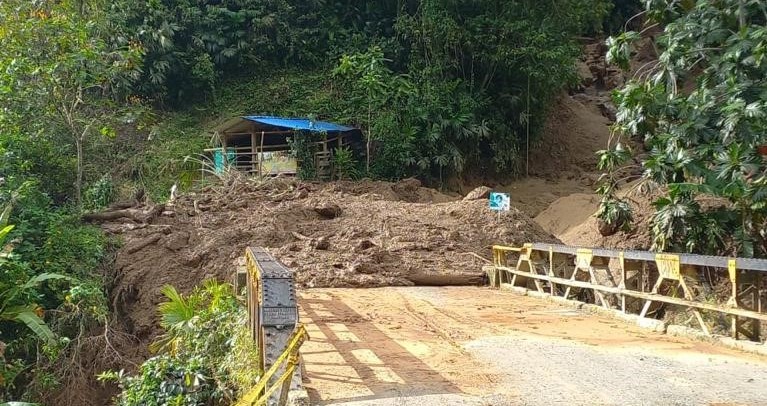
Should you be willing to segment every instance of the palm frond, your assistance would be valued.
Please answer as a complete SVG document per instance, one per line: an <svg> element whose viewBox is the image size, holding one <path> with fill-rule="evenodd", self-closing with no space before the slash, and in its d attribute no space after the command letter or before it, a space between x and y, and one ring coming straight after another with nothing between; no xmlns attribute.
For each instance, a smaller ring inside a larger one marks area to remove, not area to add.
<svg viewBox="0 0 767 406"><path fill-rule="evenodd" d="M0 214L0 227L4 227L8 225L9 220L10 216L13 206L9 203L10 204L6 204L3 210Z"/></svg>
<svg viewBox="0 0 767 406"><path fill-rule="evenodd" d="M68 276L54 273L42 273L28 280L21 288L24 290L29 289L35 287L41 283L48 280L66 280L71 281L74 279Z"/></svg>
<svg viewBox="0 0 767 406"><path fill-rule="evenodd" d="M182 297L182 296L172 285L165 285L160 292L169 300L160 304L158 308L161 318L161 325L165 328L171 329L179 327L182 324L187 323L193 319L195 315L195 309L192 303Z"/></svg>

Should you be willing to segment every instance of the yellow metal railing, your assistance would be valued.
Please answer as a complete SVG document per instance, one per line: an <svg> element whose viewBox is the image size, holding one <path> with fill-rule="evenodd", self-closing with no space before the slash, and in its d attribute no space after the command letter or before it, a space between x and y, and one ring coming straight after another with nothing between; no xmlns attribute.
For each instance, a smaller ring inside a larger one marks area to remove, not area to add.
<svg viewBox="0 0 767 406"><path fill-rule="evenodd" d="M520 247L494 246L490 280L495 286L528 284L540 292L569 299L575 290L592 292L594 302L606 308L618 307L610 299L615 296L620 302L620 310L625 313L636 311L641 318L647 316L654 302L682 306L691 311L704 333L710 334L710 327L701 314L701 310L721 313L731 320L730 331L735 338L742 334L753 340L760 340L761 322L767 321L767 314L764 310L762 275L767 271L767 260L703 256L698 255L655 253L643 251L628 251L580 248L553 244L526 244ZM711 273L725 273L721 277L730 283L729 298L724 305L700 299L690 284L704 271ZM630 310L626 300L634 300L636 305Z"/></svg>
<svg viewBox="0 0 767 406"><path fill-rule="evenodd" d="M260 376L258 384L248 391L236 405L254 405L277 404L281 406L286 404L291 382L299 364L299 352L301 345L309 338L306 329L299 321L293 272L278 261L263 248L253 247L246 250L246 264L245 287L249 315L248 322L252 337L260 351L259 364L252 367L259 371Z"/></svg>
<svg viewBox="0 0 767 406"><path fill-rule="evenodd" d="M292 378L299 365L299 351L301 346L308 338L308 333L303 325L299 325L293 333L285 350L269 369L259 378L259 383L246 393L236 404L236 406L257 406L266 405L269 398L279 389L281 389L279 402L278 405L282 406L286 404ZM284 363L285 368L281 375L268 388L267 385L272 379Z"/></svg>

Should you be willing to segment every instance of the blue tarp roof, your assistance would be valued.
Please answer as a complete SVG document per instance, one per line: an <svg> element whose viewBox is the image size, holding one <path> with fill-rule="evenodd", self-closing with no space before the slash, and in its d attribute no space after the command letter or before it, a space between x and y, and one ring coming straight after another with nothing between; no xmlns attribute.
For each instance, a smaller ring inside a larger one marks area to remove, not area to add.
<svg viewBox="0 0 767 406"><path fill-rule="evenodd" d="M332 123L320 121L314 121L304 118L288 118L269 116L244 116L241 118L251 121L267 125L291 129L294 130L303 130L315 132L345 132L355 130L354 128Z"/></svg>

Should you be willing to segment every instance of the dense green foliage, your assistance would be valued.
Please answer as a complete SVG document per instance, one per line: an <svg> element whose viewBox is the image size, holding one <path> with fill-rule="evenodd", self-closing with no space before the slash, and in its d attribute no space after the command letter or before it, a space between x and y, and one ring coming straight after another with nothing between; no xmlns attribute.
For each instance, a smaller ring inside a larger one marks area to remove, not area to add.
<svg viewBox="0 0 767 406"><path fill-rule="evenodd" d="M25 386L35 378L39 371L55 369L61 356L69 351L72 340L98 326L105 326L108 322L106 300L100 279L94 271L104 257L105 238L94 228L82 226L65 210L53 210L51 204L33 185L29 186L12 197L4 196L5 200L14 200L16 209L13 213L17 225L6 236L0 261L0 350L0 399L17 399L23 396L36 397L42 393L25 393ZM57 384L55 379L36 383L36 390L46 391Z"/></svg>
<svg viewBox="0 0 767 406"><path fill-rule="evenodd" d="M99 230L80 224L78 209L87 164L83 152L91 140L111 134L109 123L119 109L111 108L108 116L104 108L112 101L104 96L129 78L120 73L130 58L129 53L113 52L106 47L96 25L78 17L79 3L59 2L47 4L13 1L0 3L0 67L0 205L13 208L9 221L16 226L3 242L0 269L0 290L2 313L0 326L0 401L25 397L36 398L55 387L60 376L41 376L40 371L55 370L62 356L72 350L70 342L91 329L108 324L106 300L97 271L105 255L106 240Z"/></svg>
<svg viewBox="0 0 767 406"><path fill-rule="evenodd" d="M470 171L516 174L521 167L524 148L539 134L554 98L576 80L573 62L580 52L576 37L601 31L607 13L617 17L634 2L599 0L561 0L467 1L449 0L359 1L237 0L41 1L8 0L0 2L0 183L0 206L12 203L9 231L0 270L0 289L17 312L0 320L0 401L21 398L37 399L66 381L55 369L62 357L79 352L73 343L86 334L108 337L109 315L104 282L98 270L110 253L108 241L98 229L80 223L82 211L97 210L142 191L151 199L163 200L174 183L187 187L200 172L194 160L184 159L210 145L210 129L221 120L245 113L316 117L360 126L366 137L365 157L360 148L340 150L334 157L337 178L373 177L391 179L415 175L435 181ZM120 378L125 390L121 402L132 404L162 387L169 399L187 392L187 378L201 372L205 398L229 399L233 385L218 376L217 354L203 360L194 358L203 344L225 347L213 333L205 343L167 324L170 336L182 337L184 358L167 351L143 366L138 377ZM228 298L221 309L195 308L206 329L231 329L208 317L221 310L230 319L237 314ZM296 138L294 152L306 160L313 159L310 146ZM174 374L181 380L174 383L163 379ZM213 293L200 291L194 294L209 299Z"/></svg>
<svg viewBox="0 0 767 406"><path fill-rule="evenodd" d="M124 372L108 372L101 375L101 380L117 380L122 390L115 403L120 406L157 405L229 405L257 382L259 371L252 366L258 363L257 351L246 327L246 315L244 309L238 302L230 285L208 280L188 296L181 296L172 286L165 286L162 291L168 301L159 305L162 326L166 332L151 348L161 353L143 362L136 375L129 375Z"/></svg>
<svg viewBox="0 0 767 406"><path fill-rule="evenodd" d="M362 126L368 138L368 169L372 176L391 178L414 175L438 178L470 169L486 168L512 172L519 169L521 148L527 143L528 127L533 138L541 129L553 97L576 80L573 62L580 52L574 37L598 29L613 3L599 0L476 2L425 0L382 4L378 2L258 1L191 2L185 0L169 2L137 2L113 7L110 14L113 24L127 26L117 40L133 44L145 55L139 81L134 90L157 103L175 105L214 98L224 76L243 74L280 80L274 70L282 66L299 66L334 78L328 106L310 104L295 113L333 119ZM275 102L265 104L262 110L238 111L233 113L276 113L284 108ZM268 101L277 95L266 95Z"/></svg>
<svg viewBox="0 0 767 406"><path fill-rule="evenodd" d="M767 87L764 80L767 75L767 17L763 2L752 0L676 2L647 1L647 16L654 22L662 25L663 33L656 39L661 51L658 61L639 70L631 81L615 94L618 110L617 131L642 141L649 153L643 164L645 180L665 186L666 194L655 202L656 211L652 222L656 249L761 256L767 254L767 230L765 226L767 211L767 166L759 148L767 143ZM627 68L632 42L640 38L640 33L630 31L609 39L608 59ZM620 152L626 142L615 142L611 151L604 151L602 160L615 168L607 179L614 179L619 164L627 161L631 154ZM616 204L611 183L607 182L602 190L608 198L606 204ZM704 205L712 197L719 198L724 204Z"/></svg>

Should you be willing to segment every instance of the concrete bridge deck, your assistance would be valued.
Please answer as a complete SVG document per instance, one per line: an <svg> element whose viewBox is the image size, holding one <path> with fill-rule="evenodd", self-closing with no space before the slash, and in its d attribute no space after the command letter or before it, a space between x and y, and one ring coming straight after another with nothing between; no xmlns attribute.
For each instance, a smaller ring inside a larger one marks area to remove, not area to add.
<svg viewBox="0 0 767 406"><path fill-rule="evenodd" d="M300 292L301 319L306 324L312 339L303 346L304 379L313 404L326 405L720 405L767 405L767 358L696 341L650 332L621 321L582 312L538 299L480 287L430 288L416 287L368 289L313 289Z"/></svg>

